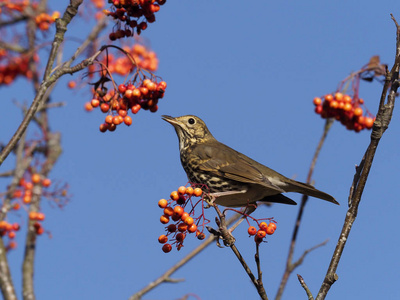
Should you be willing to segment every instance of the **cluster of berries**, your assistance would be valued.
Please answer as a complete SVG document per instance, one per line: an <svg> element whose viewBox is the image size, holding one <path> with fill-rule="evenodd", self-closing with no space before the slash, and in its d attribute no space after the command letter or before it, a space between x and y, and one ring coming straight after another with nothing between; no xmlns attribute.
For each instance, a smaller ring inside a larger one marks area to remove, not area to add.
<svg viewBox="0 0 400 300"><path fill-rule="evenodd" d="M44 213L40 212L31 211L30 213L29 211L29 218L31 221L35 221L33 224L36 234L40 235L44 233L44 229L41 224L40 221L42 221L46 218L45 217Z"/></svg>
<svg viewBox="0 0 400 300"><path fill-rule="evenodd" d="M338 92L334 94L328 94L322 97L317 97L312 100L315 106L315 112L321 115L322 118L334 118L342 123L349 130L354 130L355 132L359 132L364 129L371 129L375 120L375 118L368 112L364 116L364 110L359 106L364 104L364 100L357 97L353 97L342 93Z"/></svg>
<svg viewBox="0 0 400 300"><path fill-rule="evenodd" d="M86 110L90 111L94 108L99 107L102 112L108 114L105 119L104 123L100 125L100 132L114 131L117 125L124 123L129 126L132 124L132 118L128 114L129 109L134 115L141 109L148 110L155 113L158 109L158 102L160 98L163 98L167 85L165 81L157 82L155 78L153 80L146 78L136 86L132 83L124 84L120 84L117 91L112 91L103 95L102 91L98 91L90 102L85 105Z"/></svg>
<svg viewBox="0 0 400 300"><path fill-rule="evenodd" d="M20 180L18 185L20 188L15 190L13 196L13 198L21 198L23 203L28 204L30 204L32 200L32 190L35 184L41 184L42 186L48 188L51 184L51 180L48 178L43 178L39 175L41 174L33 173L30 180L27 180L23 178ZM19 206L17 202L14 206L14 209L19 209L20 206Z"/></svg>
<svg viewBox="0 0 400 300"><path fill-rule="evenodd" d="M194 207L203 200L201 199L195 204L193 206L192 196L201 197L203 193L202 188L197 188L181 186L178 190L171 193L169 200L163 199L159 200L158 206L163 209L163 214L160 218L160 222L163 224L168 224L171 220L176 223L166 226L166 234L160 235L158 239L159 243L163 244L162 249L166 254L172 250L172 245L175 244L178 251L183 247L183 242L188 233L195 233L196 237L201 240L205 238L205 234L201 231L197 229L203 217L203 222L205 217L202 215L194 219ZM185 207L189 202L192 204L189 212L185 211ZM203 223L203 230L204 228L204 222ZM170 241L170 243L166 242Z"/></svg>
<svg viewBox="0 0 400 300"><path fill-rule="evenodd" d="M12 14L13 11L20 12L21 12L28 6L30 1L28 0L16 1L4 0L0 0L0 13L11 14Z"/></svg>
<svg viewBox="0 0 400 300"><path fill-rule="evenodd" d="M19 231L20 229L20 225L17 223L15 223L11 224L4 220L3 220L1 221L0 222L0 236L2 237L7 236L10 240L9 244L6 247L7 250L14 249L15 249L17 245L15 241L13 240L16 236L16 231Z"/></svg>
<svg viewBox="0 0 400 300"><path fill-rule="evenodd" d="M60 13L57 11L55 11L51 14L53 15L50 15L46 13L41 13L35 17L35 21L39 29L43 31L47 31L52 23L54 23L56 19L60 17Z"/></svg>
<svg viewBox="0 0 400 300"><path fill-rule="evenodd" d="M158 12L160 9L160 5L166 4L166 0L111 0L112 4L111 10L105 10L103 11L106 15L111 17L117 21L117 27L119 28L117 31L110 33L109 38L113 41L120 38L133 36L133 33L136 27L136 33L140 36L141 31L146 29L149 23L155 22L155 17L154 13ZM121 28L121 23L125 24L124 29ZM143 16L145 20L140 22L140 20Z"/></svg>
<svg viewBox="0 0 400 300"><path fill-rule="evenodd" d="M152 51L142 44L137 43L130 47L124 47L123 50L128 54L121 57L115 58L111 53L103 59L103 63L107 65L110 73L116 73L122 76L128 75L136 67L148 70L148 71L155 72L158 68L158 64L159 62L156 53ZM133 60L133 63L130 58L130 56Z"/></svg>
<svg viewBox="0 0 400 300"><path fill-rule="evenodd" d="M261 222L259 223L257 222L259 228L257 231L257 228L251 225L248 229L248 233L250 236L254 236L254 239L257 244L259 244L263 241L267 234L268 235L272 235L275 231L277 227L275 222L272 221L267 224L266 222Z"/></svg>
<svg viewBox="0 0 400 300"><path fill-rule="evenodd" d="M48 178L42 178L40 174L34 173L33 175L32 173L30 180L27 180L23 178L19 181L19 186L20 188L15 190L13 196L13 198L21 198L23 203L26 204L30 204L31 202L32 196L32 192L34 185L36 185L40 184L44 187L48 188L51 184L51 180ZM19 203L14 204L14 209L19 209Z"/></svg>
<svg viewBox="0 0 400 300"><path fill-rule="evenodd" d="M30 57L28 55L14 56L10 56L7 50L3 49L0 49L0 61L3 61L0 65L0 85L6 84L7 85L11 84L15 79L15 78L19 76L23 76L29 79L32 78L32 73L29 69L29 61ZM38 56L34 55L33 59L37 62L38 60Z"/></svg>

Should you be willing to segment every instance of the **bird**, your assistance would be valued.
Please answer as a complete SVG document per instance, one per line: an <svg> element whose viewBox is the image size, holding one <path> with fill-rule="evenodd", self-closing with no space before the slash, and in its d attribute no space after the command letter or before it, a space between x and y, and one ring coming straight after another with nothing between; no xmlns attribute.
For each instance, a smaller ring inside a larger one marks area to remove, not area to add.
<svg viewBox="0 0 400 300"><path fill-rule="evenodd" d="M173 125L178 137L181 163L191 184L205 184L215 204L227 207L243 207L251 205L257 206L257 202L281 203L283 204L296 205L297 203L281 193L295 192L328 201L335 204L339 204L332 196L315 188L311 185L290 179L220 142L214 138L203 120L193 115L174 117L163 115L162 119Z"/></svg>

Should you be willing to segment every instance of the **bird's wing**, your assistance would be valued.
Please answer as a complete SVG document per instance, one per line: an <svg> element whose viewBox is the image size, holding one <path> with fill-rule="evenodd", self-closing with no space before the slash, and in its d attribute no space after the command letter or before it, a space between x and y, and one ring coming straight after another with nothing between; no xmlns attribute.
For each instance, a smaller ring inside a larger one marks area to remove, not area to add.
<svg viewBox="0 0 400 300"><path fill-rule="evenodd" d="M285 192L285 191L270 181L260 170L257 166L258 163L244 155L221 143L216 144L198 144L192 149L192 153L197 157L199 157L198 168L202 171L207 172L220 177L224 176L229 179L245 183L259 184L271 189L275 190L279 193Z"/></svg>

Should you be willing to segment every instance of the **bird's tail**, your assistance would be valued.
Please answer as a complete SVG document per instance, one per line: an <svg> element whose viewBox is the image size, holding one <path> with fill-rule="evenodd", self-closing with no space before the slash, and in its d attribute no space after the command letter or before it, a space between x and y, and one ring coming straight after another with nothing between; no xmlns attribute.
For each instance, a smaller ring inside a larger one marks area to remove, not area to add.
<svg viewBox="0 0 400 300"><path fill-rule="evenodd" d="M287 190L287 192L296 192L304 194L309 196L314 197L328 201L335 204L339 205L339 204L335 199L335 198L330 195L315 188L311 185L292 180L290 182L290 189Z"/></svg>

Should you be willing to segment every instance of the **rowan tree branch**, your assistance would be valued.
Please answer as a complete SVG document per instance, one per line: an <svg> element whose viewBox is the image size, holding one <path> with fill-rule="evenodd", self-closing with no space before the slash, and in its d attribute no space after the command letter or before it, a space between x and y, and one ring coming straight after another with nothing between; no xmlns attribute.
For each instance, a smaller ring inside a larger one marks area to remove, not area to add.
<svg viewBox="0 0 400 300"><path fill-rule="evenodd" d="M349 206L341 232L328 269L325 277L318 294L315 300L321 300L325 298L332 285L338 278L336 271L349 235L353 224L357 216L358 209L364 189L372 164L377 147L382 136L388 127L391 120L394 107L395 99L399 85L400 55L400 27L392 14L391 16L396 26L396 53L393 67L390 72L386 72L385 82L381 96L379 108L373 127L371 134L371 140L369 145L356 172L351 188ZM388 101L385 103L386 95ZM387 94L390 86L389 94Z"/></svg>

